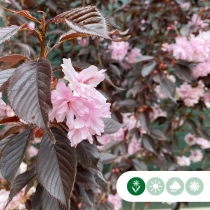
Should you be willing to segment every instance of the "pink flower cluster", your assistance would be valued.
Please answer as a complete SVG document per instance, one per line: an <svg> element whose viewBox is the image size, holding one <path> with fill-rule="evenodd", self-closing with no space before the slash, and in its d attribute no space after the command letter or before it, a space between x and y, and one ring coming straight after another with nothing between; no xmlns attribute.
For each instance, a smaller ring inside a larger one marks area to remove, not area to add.
<svg viewBox="0 0 210 210"><path fill-rule="evenodd" d="M206 31L208 32L201 32L196 36L191 34L189 38L182 36L176 38L176 43L174 44L166 44L168 43L163 44L162 49L162 50L172 52L173 56L177 59L185 60L191 62L204 62L210 59L210 31Z"/></svg>
<svg viewBox="0 0 210 210"><path fill-rule="evenodd" d="M71 63L71 59L63 59L63 63L62 65L63 71L69 83L68 87L64 82L59 82L56 87L56 89L52 91L52 97L53 109L50 115L50 120L56 119L58 123L59 122L63 122L66 118L66 123L69 129L68 137L71 142L71 146L75 146L83 140L88 139L91 144L93 142L92 135L96 134L100 136L103 131L104 133L104 124L102 118L111 118L110 107L110 103L106 103L106 98L99 92L95 88L100 82L104 80L105 76L104 74L105 70L98 71L98 68L94 66L91 66L83 70L79 73L76 72Z"/></svg>
<svg viewBox="0 0 210 210"><path fill-rule="evenodd" d="M177 157L177 164L182 167L187 166L189 166L191 164L190 160L191 159L185 156L180 156L182 157L177 156L176 159Z"/></svg>
<svg viewBox="0 0 210 210"><path fill-rule="evenodd" d="M204 90L202 84L200 84L196 87L193 87L189 84L185 82L178 88L177 87L177 92L180 98L183 99L185 105L189 107L192 107L199 102L199 98L204 96Z"/></svg>
<svg viewBox="0 0 210 210"><path fill-rule="evenodd" d="M134 127L138 127L138 129L142 132L140 133L145 133L145 131L140 127L140 123L138 122L137 124L138 119L137 119L131 114L123 114L123 122L125 125L125 127L119 129L118 132L117 132L113 134L105 134L101 136L97 137L98 141L103 145L105 145L110 142L113 141L123 141L125 138L125 133L128 133L125 131L128 131L134 128ZM136 139L135 135L133 135L131 140L128 146L128 155L132 155L137 152L141 150L140 142ZM100 146L99 149L102 150L103 150L103 146Z"/></svg>
<svg viewBox="0 0 210 210"><path fill-rule="evenodd" d="M202 29L206 28L208 25L208 23L204 23L203 19L202 21L199 15L195 14L192 16L191 22L190 20L189 24L194 26L195 28L195 30Z"/></svg>
<svg viewBox="0 0 210 210"><path fill-rule="evenodd" d="M210 148L210 141L207 140L201 137L196 137L193 135L189 133L185 136L184 141L185 139L185 141L189 146L198 145L203 149L206 149Z"/></svg>
<svg viewBox="0 0 210 210"><path fill-rule="evenodd" d="M124 41L120 42L112 42L112 44L108 46L108 48L111 52L111 58L119 61L122 61L125 57L128 51L129 47L129 42L125 42Z"/></svg>
<svg viewBox="0 0 210 210"><path fill-rule="evenodd" d="M114 208L114 210L121 210L122 206L122 200L118 194L116 193L115 195L109 194L108 197L108 201L113 204Z"/></svg>
<svg viewBox="0 0 210 210"><path fill-rule="evenodd" d="M199 63L192 69L193 73L193 76L196 78L200 77L204 77L208 75L209 73L210 75L210 59L207 60L207 61L200 63Z"/></svg>
<svg viewBox="0 0 210 210"><path fill-rule="evenodd" d="M12 200L7 207L6 210L13 210L17 209L20 210L24 210L26 209L25 207L25 203L24 205L26 198L24 195L24 190L21 190ZM0 209L4 209L4 208L7 203L9 196L10 191L6 191L5 189L1 189L0 192Z"/></svg>
<svg viewBox="0 0 210 210"><path fill-rule="evenodd" d="M89 44L89 39L87 38L78 38L78 44L82 47L87 47Z"/></svg>

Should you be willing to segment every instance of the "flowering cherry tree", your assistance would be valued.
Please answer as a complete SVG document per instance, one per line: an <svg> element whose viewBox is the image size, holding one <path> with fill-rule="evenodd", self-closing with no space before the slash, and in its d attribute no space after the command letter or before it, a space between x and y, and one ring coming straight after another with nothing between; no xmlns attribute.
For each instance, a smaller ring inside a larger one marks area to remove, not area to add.
<svg viewBox="0 0 210 210"><path fill-rule="evenodd" d="M12 210L17 209L67 209L76 210L80 209L119 210L124 209L124 204L116 191L116 183L119 176L126 171L165 170L209 170L210 133L209 129L210 85L209 81L210 69L210 46L209 5L208 1L162 0L133 0L125 1L89 0L21 1L7 0L4 4L1 15L6 26L0 28L0 50L1 54L0 87L0 140L0 209ZM188 203L168 203L173 210L177 210ZM132 202L130 209L141 208ZM142 208L146 209L151 203L145 203ZM38 7L38 12L33 10Z"/></svg>

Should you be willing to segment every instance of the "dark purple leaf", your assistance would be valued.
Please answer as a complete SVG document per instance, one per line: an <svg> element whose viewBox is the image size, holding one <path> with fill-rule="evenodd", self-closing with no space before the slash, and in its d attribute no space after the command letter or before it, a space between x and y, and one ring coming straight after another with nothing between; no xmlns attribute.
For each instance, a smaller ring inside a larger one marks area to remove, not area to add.
<svg viewBox="0 0 210 210"><path fill-rule="evenodd" d="M148 171L147 165L143 162L136 159L132 159L131 161L134 167L137 171Z"/></svg>
<svg viewBox="0 0 210 210"><path fill-rule="evenodd" d="M94 174L92 173L88 170L81 167L78 167L76 177L76 182L78 185L86 190L98 188L98 186L95 180Z"/></svg>
<svg viewBox="0 0 210 210"><path fill-rule="evenodd" d="M90 208L90 210L94 210L95 209L94 204L95 206L94 201L94 194L92 190L85 190L80 187L79 190L80 188L80 194L82 198L82 205L84 209L86 209Z"/></svg>
<svg viewBox="0 0 210 210"><path fill-rule="evenodd" d="M142 112L140 115L140 119L141 127L147 131L149 130L150 121L149 114L148 112Z"/></svg>
<svg viewBox="0 0 210 210"><path fill-rule="evenodd" d="M163 78L163 79L160 85L161 89L165 96L166 96L172 100L174 101L174 96L176 91L176 87L174 83L169 79L167 78Z"/></svg>
<svg viewBox="0 0 210 210"><path fill-rule="evenodd" d="M1 158L1 162L0 167L1 165L1 171L3 176L7 181L11 182L13 179L21 163L25 153L27 147L30 140L31 134L31 129L29 129L25 131L20 133L13 138L7 145L5 149L3 150Z"/></svg>
<svg viewBox="0 0 210 210"><path fill-rule="evenodd" d="M166 136L164 134L161 130L154 129L150 129L150 134L154 139L161 140L166 140Z"/></svg>
<svg viewBox="0 0 210 210"><path fill-rule="evenodd" d="M103 164L107 164L112 162L118 158L120 157L118 156L116 156L112 154L108 153L100 153L100 159Z"/></svg>
<svg viewBox="0 0 210 210"><path fill-rule="evenodd" d="M143 66L141 73L143 77L145 77L149 75L154 69L156 65L156 62L154 61L152 61L148 63Z"/></svg>
<svg viewBox="0 0 210 210"><path fill-rule="evenodd" d="M156 154L155 142L154 141L149 135L145 134L143 134L142 141L144 148L148 150L148 151L153 153Z"/></svg>
<svg viewBox="0 0 210 210"><path fill-rule="evenodd" d="M8 205L9 203L13 198L15 196L32 180L36 175L36 171L34 167L33 169L30 170L25 172L24 173L17 176L12 183L10 191Z"/></svg>
<svg viewBox="0 0 210 210"><path fill-rule="evenodd" d="M0 27L0 44L5 41L8 40L13 36L20 30L24 27L25 27L25 23L24 25L18 26L14 25L7 27Z"/></svg>
<svg viewBox="0 0 210 210"><path fill-rule="evenodd" d="M2 152L5 147L6 145L7 147L7 145L15 136L16 135L12 134L8 136L7 137L0 140L0 152Z"/></svg>
<svg viewBox="0 0 210 210"><path fill-rule="evenodd" d="M30 58L24 56L19 54L11 54L7 55L0 57L0 61L4 62L5 63L9 63L10 65L14 65L18 63L20 61L26 60L30 60Z"/></svg>
<svg viewBox="0 0 210 210"><path fill-rule="evenodd" d="M13 69L9 69L0 71L0 91L2 91L9 83L9 78L11 77L15 70L15 68L11 68Z"/></svg>
<svg viewBox="0 0 210 210"><path fill-rule="evenodd" d="M95 144L90 144L86 142L83 141L77 145L76 149L77 155L80 161L81 165L85 168L89 168L89 167L93 168L97 168L97 164L99 159L99 155L98 150Z"/></svg>
<svg viewBox="0 0 210 210"><path fill-rule="evenodd" d="M82 7L70 10L62 13L53 18L52 21L53 22L57 23L62 22L66 22L69 26L69 27L75 31L80 33L102 37L107 39L111 39L108 34L108 32L106 20L102 14L100 12L95 6L85 6L87 7Z"/></svg>
<svg viewBox="0 0 210 210"><path fill-rule="evenodd" d="M42 209L45 210L59 210L64 209L60 207L59 204L58 200L57 200L50 195L49 193L44 190L42 192Z"/></svg>
<svg viewBox="0 0 210 210"><path fill-rule="evenodd" d="M24 63L16 69L9 81L8 96L11 105L18 117L30 123L32 123L38 126L50 134L51 138L54 142L54 138L50 131L48 127L48 115L52 107L51 100L51 71L52 73L51 67L49 61L41 57L38 61L30 61Z"/></svg>
<svg viewBox="0 0 210 210"><path fill-rule="evenodd" d="M38 154L37 169L38 180L44 188L50 195L56 199L64 206L68 207L69 202L71 193L74 183L76 171L76 156L74 148L70 147L70 142L67 138L66 134L62 133L59 129L54 129L52 130L56 140L56 144L52 144L48 135L49 134L45 134L42 140Z"/></svg>
<svg viewBox="0 0 210 210"><path fill-rule="evenodd" d="M177 63L175 66L175 73L178 78L184 81L185 81L189 82L192 76L192 71L189 67L188 65L184 65Z"/></svg>
<svg viewBox="0 0 210 210"><path fill-rule="evenodd" d="M109 118L103 118L103 121L105 125L104 129L104 133L107 134L111 134L115 133L121 128L125 125L123 124L121 124L114 120Z"/></svg>
<svg viewBox="0 0 210 210"><path fill-rule="evenodd" d="M43 187L39 184L38 185L36 188L36 191L32 198L32 204L33 210L41 210L42 200Z"/></svg>
<svg viewBox="0 0 210 210"><path fill-rule="evenodd" d="M112 85L114 87L119 90L125 90L122 88L118 87L115 85L107 74L105 74L105 81Z"/></svg>

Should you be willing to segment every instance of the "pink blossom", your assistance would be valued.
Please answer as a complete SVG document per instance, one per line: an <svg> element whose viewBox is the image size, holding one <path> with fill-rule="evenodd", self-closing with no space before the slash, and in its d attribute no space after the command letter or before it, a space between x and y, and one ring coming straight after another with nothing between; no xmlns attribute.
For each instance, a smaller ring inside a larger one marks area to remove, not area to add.
<svg viewBox="0 0 210 210"><path fill-rule="evenodd" d="M207 106L210 101L210 91L209 91L205 93L204 96L204 101Z"/></svg>
<svg viewBox="0 0 210 210"><path fill-rule="evenodd" d="M114 208L114 210L121 210L122 206L122 200L118 194L116 193L115 195L109 194L108 197L108 201L113 204Z"/></svg>
<svg viewBox="0 0 210 210"><path fill-rule="evenodd" d="M163 92L162 91L160 85L157 85L154 90L155 90L156 96L160 99L166 99L167 98Z"/></svg>
<svg viewBox="0 0 210 210"><path fill-rule="evenodd" d="M66 123L69 128L68 137L71 142L71 146L75 146L83 140L88 139L91 144L93 142L92 135L96 134L100 136L103 131L104 133L104 124L101 118L110 118L110 104L106 102L106 98L102 94L98 92L95 88L104 78L104 70L98 71L97 67L93 66L83 70L79 73L76 72L73 67L70 59L64 59L64 64L62 65L64 74L70 83L67 87L64 82L59 82L56 87L56 88L52 93L52 97L53 109L50 115L50 120L56 119L59 123L66 119Z"/></svg>
<svg viewBox="0 0 210 210"><path fill-rule="evenodd" d="M180 166L184 167L185 166L189 166L190 164L190 158L189 158L185 156L180 156L182 157L177 156L176 159L177 157L177 164Z"/></svg>
<svg viewBox="0 0 210 210"><path fill-rule="evenodd" d="M204 77L208 75L209 73L210 75L210 59L204 62L200 63L199 63L192 69L193 71L193 76L196 78L200 77Z"/></svg>
<svg viewBox="0 0 210 210"><path fill-rule="evenodd" d="M191 21L188 23L196 27L196 29L203 29L207 27L208 25L208 23L204 23L203 20L201 20L200 16L196 14L193 14Z"/></svg>
<svg viewBox="0 0 210 210"><path fill-rule="evenodd" d="M188 9L190 8L191 4L192 3L186 2L184 3L180 3L181 8L189 10Z"/></svg>
<svg viewBox="0 0 210 210"><path fill-rule="evenodd" d="M9 117L15 116L15 114L12 108L8 105L6 107L6 115Z"/></svg>
<svg viewBox="0 0 210 210"><path fill-rule="evenodd" d="M37 155L38 153L38 149L35 147L31 145L28 150L29 156L29 157L33 157Z"/></svg>
<svg viewBox="0 0 210 210"><path fill-rule="evenodd" d="M199 102L199 98L204 96L204 91L202 85L203 84L200 84L196 87L192 87L192 86L185 82L178 88L177 87L177 92L180 98L183 99L185 105L189 107L192 107Z"/></svg>
<svg viewBox="0 0 210 210"><path fill-rule="evenodd" d="M193 135L189 133L184 137L185 142L190 146L197 144L196 143L196 137Z"/></svg>
<svg viewBox="0 0 210 210"><path fill-rule="evenodd" d="M105 145L110 142L113 141L122 141L124 138L124 130L125 129L121 128L115 133L111 134L105 134L101 136L98 136L97 138L100 144ZM103 147L100 147L101 150Z"/></svg>
<svg viewBox="0 0 210 210"><path fill-rule="evenodd" d="M198 145L203 149L209 149L210 147L210 141L207 140L201 137L197 138L196 141L197 145Z"/></svg>
<svg viewBox="0 0 210 210"><path fill-rule="evenodd" d="M189 38L189 40L187 37L183 36L178 37L175 39L176 43L174 44L166 44L168 43L163 44L162 48L165 52L166 51L172 52L173 56L177 59L180 59L185 60L191 62L204 62L210 59L210 35L209 37L210 31L206 31L208 32L201 32L196 36L191 34Z"/></svg>
<svg viewBox="0 0 210 210"><path fill-rule="evenodd" d="M70 57L69 59L63 59L64 64L62 64L63 71L67 79L70 83L69 86L75 96L80 96L87 99L88 100L92 99L93 100L98 101L102 103L105 103L106 99L101 93L94 88L95 87L106 78L104 72L107 70L100 70L99 72L97 67L92 65L78 73L75 70L72 65Z"/></svg>
<svg viewBox="0 0 210 210"><path fill-rule="evenodd" d="M135 137L134 135L131 141L128 146L128 155L130 155L130 156L134 154L140 150L141 150L140 142L138 141L137 140Z"/></svg>
<svg viewBox="0 0 210 210"><path fill-rule="evenodd" d="M16 209L21 210L25 210L25 205L24 205L26 198L25 196L24 198L24 190L21 190L12 200L7 207L6 210L12 210ZM10 191L6 191L5 189L1 189L0 192L0 209L4 209L5 206L8 200Z"/></svg>
<svg viewBox="0 0 210 210"><path fill-rule="evenodd" d="M135 48L132 49L128 54L125 59L126 61L132 64L133 63L135 63L136 58L140 57L141 55L142 57L141 50L140 49L135 47Z"/></svg>
<svg viewBox="0 0 210 210"><path fill-rule="evenodd" d="M32 30L36 29L35 28L35 23L31 21L29 22L28 23L28 28Z"/></svg>
<svg viewBox="0 0 210 210"><path fill-rule="evenodd" d="M127 42L112 42L112 44L108 46L108 48L111 52L111 58L119 61L122 61L125 57L128 51L129 47L129 43Z"/></svg>
<svg viewBox="0 0 210 210"><path fill-rule="evenodd" d="M152 108L153 112L150 113L150 117L152 121L153 121L159 117L165 117L166 116L166 112L162 110L158 104L154 104L151 108Z"/></svg>
<svg viewBox="0 0 210 210"><path fill-rule="evenodd" d="M87 47L89 44L89 39L87 38L78 38L78 44L82 47Z"/></svg>
<svg viewBox="0 0 210 210"><path fill-rule="evenodd" d="M195 150L191 150L191 154L189 158L190 158L192 162L198 162L202 160L203 158L203 154L201 150L197 149Z"/></svg>
<svg viewBox="0 0 210 210"><path fill-rule="evenodd" d="M0 92L0 117L5 117L6 115L6 103L3 101L2 96L2 92Z"/></svg>

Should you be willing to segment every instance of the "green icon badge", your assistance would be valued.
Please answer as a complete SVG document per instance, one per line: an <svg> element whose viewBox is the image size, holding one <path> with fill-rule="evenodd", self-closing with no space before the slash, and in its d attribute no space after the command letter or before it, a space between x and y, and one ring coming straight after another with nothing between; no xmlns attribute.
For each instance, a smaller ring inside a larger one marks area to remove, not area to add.
<svg viewBox="0 0 210 210"><path fill-rule="evenodd" d="M174 196L179 195L183 192L184 188L184 184L182 180L180 178L174 177L172 178L171 178L167 181L166 186L166 188L169 194L174 195Z"/></svg>
<svg viewBox="0 0 210 210"><path fill-rule="evenodd" d="M145 183L142 179L138 177L133 177L135 178L132 178L128 181L127 186L127 188L130 194L137 196L141 194L145 191Z"/></svg>
<svg viewBox="0 0 210 210"><path fill-rule="evenodd" d="M165 188L165 184L164 184L163 180L157 177L153 177L155 178L151 178L147 183L147 191L152 195L159 195L163 192Z"/></svg>
<svg viewBox="0 0 210 210"><path fill-rule="evenodd" d="M190 195L194 195L194 196L198 195L203 191L204 187L204 185L201 179L194 177L191 178L187 181L185 186L186 190Z"/></svg>

